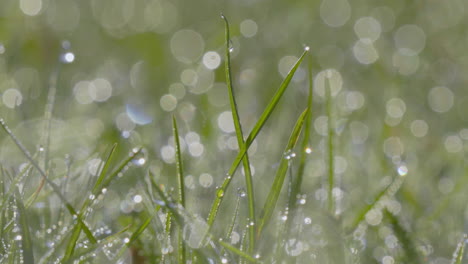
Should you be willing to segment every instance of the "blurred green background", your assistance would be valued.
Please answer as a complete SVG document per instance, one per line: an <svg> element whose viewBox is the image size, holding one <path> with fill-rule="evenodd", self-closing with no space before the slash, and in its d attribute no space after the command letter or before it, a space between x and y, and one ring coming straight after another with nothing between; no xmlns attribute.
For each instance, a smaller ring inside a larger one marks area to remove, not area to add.
<svg viewBox="0 0 468 264"><path fill-rule="evenodd" d="M326 154L325 144L327 120L324 104L324 78L330 78L337 133L335 168L338 178L336 190L337 212L346 222L398 173L408 176L394 203L394 211L414 233L416 243L430 263L447 263L462 234L468 231L467 183L468 117L468 56L466 52L468 45L468 0L390 1L348 0L296 1L242 0L206 1L132 0L0 0L0 113L12 130L31 152L39 151L43 143L44 119L51 83L57 75L50 146L50 162L57 178L62 177L70 161L76 178L87 170L92 175L100 161L96 155L116 141L123 157L135 146L146 147L140 166L148 166L163 183L175 184L173 143L171 124L171 115L178 118L186 166L189 209L206 218L216 186L220 184L237 151L237 146L224 79L224 29L221 12L230 20L232 34L232 69L244 135L248 134L269 100L305 47L309 46L314 86L313 131L303 191L309 201L304 212L314 215L326 198ZM251 151L257 204L262 206L293 123L305 107L308 88L307 63L302 64L275 113L253 145ZM376 232L365 245L372 259L380 261L394 249L379 225L382 217L365 219ZM142 177L140 170L132 170L115 187L114 197L124 204L137 191L131 190ZM3 166L16 170L26 160L3 133L0 157ZM245 184L239 175L230 190L234 193ZM70 194L78 187L70 185Z"/></svg>

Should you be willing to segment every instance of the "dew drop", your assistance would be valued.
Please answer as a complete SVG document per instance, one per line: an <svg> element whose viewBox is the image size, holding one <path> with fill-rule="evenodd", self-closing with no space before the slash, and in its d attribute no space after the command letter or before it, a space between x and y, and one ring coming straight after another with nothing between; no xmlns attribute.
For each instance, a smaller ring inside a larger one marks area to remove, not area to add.
<svg viewBox="0 0 468 264"><path fill-rule="evenodd" d="M244 188L238 188L237 192L238 196L242 198L246 197L246 192Z"/></svg>
<svg viewBox="0 0 468 264"><path fill-rule="evenodd" d="M312 149L308 147L308 148L305 149L305 152L308 154L312 153Z"/></svg>
<svg viewBox="0 0 468 264"><path fill-rule="evenodd" d="M310 49L310 47L309 46L305 46L304 49L305 51L309 51Z"/></svg>
<svg viewBox="0 0 468 264"><path fill-rule="evenodd" d="M16 235L18 236L15 236L14 240L18 241L22 240L22 236L20 235Z"/></svg>
<svg viewBox="0 0 468 264"><path fill-rule="evenodd" d="M216 196L220 198L224 196L224 191L221 187L220 189L218 189L216 193L218 195Z"/></svg>
<svg viewBox="0 0 468 264"><path fill-rule="evenodd" d="M62 54L60 58L61 61L66 64L70 64L70 63L74 62L75 58L75 54L71 52L67 52L63 54Z"/></svg>

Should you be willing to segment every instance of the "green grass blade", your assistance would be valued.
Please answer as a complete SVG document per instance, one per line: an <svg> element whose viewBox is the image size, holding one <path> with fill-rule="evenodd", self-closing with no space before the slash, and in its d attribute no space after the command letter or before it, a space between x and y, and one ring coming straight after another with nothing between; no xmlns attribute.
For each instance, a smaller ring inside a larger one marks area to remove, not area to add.
<svg viewBox="0 0 468 264"><path fill-rule="evenodd" d="M463 262L464 250L467 242L468 236L467 234L464 234L462 238L457 245L457 247L454 253L453 254L452 264L462 264Z"/></svg>
<svg viewBox="0 0 468 264"><path fill-rule="evenodd" d="M333 191L335 178L334 171L334 124L332 107L333 105L331 92L331 88L329 78L325 78L324 82L325 82L326 106L326 111L328 119L328 134L327 138L328 156L328 208L330 212L334 215L334 206Z"/></svg>
<svg viewBox="0 0 468 264"><path fill-rule="evenodd" d="M0 119L0 124L4 130L10 137L17 146L23 153L25 156L31 163L39 172L43 178L51 187L53 191L59 198L72 216L77 217L77 221L81 224L84 231L87 237L93 245L97 242L97 241L90 230L87 226L83 221L81 217L78 216L76 211L71 204L67 201L66 197L62 194L59 187L54 182L49 179L46 174L32 157L30 153L16 137L6 125L3 119Z"/></svg>
<svg viewBox="0 0 468 264"><path fill-rule="evenodd" d="M231 181L233 176L239 165L243 157L246 153L248 149L264 125L275 108L286 89L289 85L294 74L310 49L306 48L304 52L292 68L284 80L259 119L247 138L245 142L245 146L240 148L239 152L229 170L226 177L221 185L220 190L225 193ZM224 196L216 196L208 216L208 223L210 229L214 222L220 205L222 201Z"/></svg>
<svg viewBox="0 0 468 264"><path fill-rule="evenodd" d="M173 134L175 142L175 148L177 175L178 181L179 197L178 202L185 208L185 200L184 181L183 166L180 146L178 129L176 120L173 115ZM182 227L179 226L178 231L178 246L179 254L178 252L179 260L178 258L179 263L186 263L186 250L185 245L183 241L183 232Z"/></svg>
<svg viewBox="0 0 468 264"><path fill-rule="evenodd" d="M398 218L392 214L392 213L385 209L383 212L385 218L389 221L396 236L401 244L403 250L404 250L406 257L405 263L422 263L418 254L415 246L411 238L412 236L408 231L404 229L400 222Z"/></svg>
<svg viewBox="0 0 468 264"><path fill-rule="evenodd" d="M222 246L233 253L246 260L252 263L262 263L262 262L248 254L233 246L232 245L221 240L220 239L219 244Z"/></svg>
<svg viewBox="0 0 468 264"><path fill-rule="evenodd" d="M239 116L236 100L234 94L234 89L232 84L231 71L230 62L231 64L230 51L230 37L229 24L227 19L223 14L222 17L225 23L225 40L226 44L225 51L225 68L226 82L228 89L229 96L232 115L234 123L237 140L239 148L245 147L245 143ZM242 161L243 165L245 178L249 212L249 220L255 224L249 229L249 248L248 252L251 253L253 252L255 245L255 230L256 224L255 211L254 194L252 176L250 166L250 162L248 153L245 153Z"/></svg>
<svg viewBox="0 0 468 264"><path fill-rule="evenodd" d="M98 178L95 183L91 192L91 197L95 197L101 189L101 185L104 180L108 170L110 166L111 160L115 152L117 144L114 144L111 148L108 155L106 160L99 171L100 171ZM67 262L69 258L73 255L76 245L81 233L82 225L79 224L75 225L71 236L66 248L64 256L62 260L63 262ZM80 218L84 218L84 214L87 210L91 204L93 199L88 196L85 200L78 215Z"/></svg>
<svg viewBox="0 0 468 264"><path fill-rule="evenodd" d="M21 237L22 235L21 242L21 250L24 263L35 263L34 259L32 238L30 233L28 219L26 210L22 201L22 197L20 197L20 193L16 187L16 193L15 198L18 211L18 226L20 227Z"/></svg>
<svg viewBox="0 0 468 264"><path fill-rule="evenodd" d="M260 237L261 233L263 229L271 218L280 194L290 162L290 157L286 157L282 156L279 167L276 173L275 179L267 197L265 204L262 210L259 222L257 233L257 237ZM306 117L307 117L308 112L307 108L300 116L297 121L294 127L289 139L284 153L287 153L292 150L295 146L298 140Z"/></svg>

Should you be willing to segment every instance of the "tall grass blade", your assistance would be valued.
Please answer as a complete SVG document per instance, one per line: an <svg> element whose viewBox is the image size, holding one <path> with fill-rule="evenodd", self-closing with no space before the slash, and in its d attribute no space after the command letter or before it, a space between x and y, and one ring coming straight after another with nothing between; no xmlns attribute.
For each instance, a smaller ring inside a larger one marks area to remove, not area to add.
<svg viewBox="0 0 468 264"><path fill-rule="evenodd" d="M3 119L0 119L0 124L4 130L10 137L17 146L23 153L25 156L31 163L39 172L43 178L51 187L53 191L59 198L72 216L77 217L77 221L81 224L84 231L87 237L92 244L95 244L97 241L90 230L80 217L78 216L76 211L73 207L67 200L65 196L61 193L60 189L61 188L48 178L46 174L32 157L30 153L16 137L6 125Z"/></svg>
<svg viewBox="0 0 468 264"><path fill-rule="evenodd" d="M30 233L27 213L26 211L19 192L15 185L16 193L15 197L16 205L18 210L17 223L20 229L21 235L21 240L20 238L22 256L24 263L35 263L34 260L33 247L32 238Z"/></svg>
<svg viewBox="0 0 468 264"><path fill-rule="evenodd" d="M291 81L294 74L300 65L309 50L307 47L301 56L292 68L278 89L262 114L247 138L245 141L244 147L239 146L239 152L229 170L226 177L223 182L219 190L225 193L231 181L233 176L239 165L243 157L254 140L272 113L286 89L289 85ZM222 201L224 196L216 196L208 216L208 221L209 228L211 228L215 220L220 205Z"/></svg>
<svg viewBox="0 0 468 264"><path fill-rule="evenodd" d="M176 120L173 115L173 134L175 142L176 158L176 164L178 184L179 193L179 197L178 202L185 208L185 196L184 185L185 187L184 181L183 166L180 146L178 129ZM186 263L186 252L185 245L183 241L183 232L182 227L179 226L178 231L178 238L179 260L178 258L179 263Z"/></svg>
<svg viewBox="0 0 468 264"><path fill-rule="evenodd" d="M332 106L332 99L331 88L329 78L325 78L324 82L325 82L326 105L326 109L328 120L328 135L327 139L328 155L328 208L330 212L334 215L334 204L333 191L335 178L334 171L334 124Z"/></svg>
<svg viewBox="0 0 468 264"><path fill-rule="evenodd" d="M453 254L453 258L451 264L462 264L463 262L464 250L467 242L468 236L467 234L464 234L462 238L457 245L457 247L454 253Z"/></svg>
<svg viewBox="0 0 468 264"><path fill-rule="evenodd" d="M402 226L398 218L391 213L387 209L383 210L384 216L390 223L394 232L396 236L400 242L403 249L405 253L406 259L405 263L424 263L420 259L415 246L411 238L411 234Z"/></svg>
<svg viewBox="0 0 468 264"><path fill-rule="evenodd" d="M295 125L291 134L284 152L287 156L282 156L279 167L276 174L272 187L271 187L264 206L262 210L261 215L259 220L259 224L257 232L257 238L259 238L263 229L271 218L283 186L284 180L289 167L290 163L291 156L289 156L289 152L294 148L298 140L306 117L308 113L308 109L306 109L299 117Z"/></svg>
<svg viewBox="0 0 468 264"><path fill-rule="evenodd" d="M231 69L230 62L231 64L230 51L230 37L229 24L227 18L223 15L221 16L225 23L225 40L226 44L225 51L225 67L226 83L228 88L231 110L234 123L237 140L239 148L245 147L245 143L239 116L236 100L234 94L234 90L232 82L231 73ZM255 224L249 228L249 248L248 252L252 253L255 246L255 230L256 224L255 211L254 194L252 176L250 166L249 156L246 152L242 160L243 166L245 178L247 195L249 211L249 220Z"/></svg>

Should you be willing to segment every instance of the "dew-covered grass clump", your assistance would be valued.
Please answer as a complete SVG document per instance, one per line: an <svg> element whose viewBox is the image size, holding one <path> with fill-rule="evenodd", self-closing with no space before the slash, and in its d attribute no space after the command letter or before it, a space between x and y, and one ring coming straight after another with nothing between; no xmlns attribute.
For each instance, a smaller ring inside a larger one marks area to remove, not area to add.
<svg viewBox="0 0 468 264"><path fill-rule="evenodd" d="M406 263L455 264L468 263L465 247L468 240L468 117L466 79L463 73L468 71L468 60L464 53L468 40L461 32L466 32L468 5L459 0L408 5L405 0L377 4L373 1L324 0L277 3L268 0L216 1L118 0L62 1L5 0L0 10L0 263L304 263L387 264Z"/></svg>

